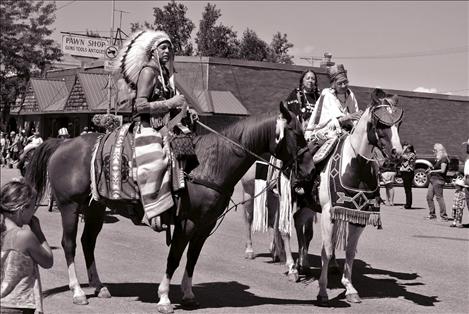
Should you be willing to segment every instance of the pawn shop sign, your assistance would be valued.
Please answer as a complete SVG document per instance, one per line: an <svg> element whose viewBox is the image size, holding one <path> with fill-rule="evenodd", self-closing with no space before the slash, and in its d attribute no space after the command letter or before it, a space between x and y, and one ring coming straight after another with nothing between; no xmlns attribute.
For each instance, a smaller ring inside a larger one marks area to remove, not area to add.
<svg viewBox="0 0 469 314"><path fill-rule="evenodd" d="M106 48L105 53L108 59L112 60L116 58L118 53L118 48L115 46L110 46Z"/></svg>

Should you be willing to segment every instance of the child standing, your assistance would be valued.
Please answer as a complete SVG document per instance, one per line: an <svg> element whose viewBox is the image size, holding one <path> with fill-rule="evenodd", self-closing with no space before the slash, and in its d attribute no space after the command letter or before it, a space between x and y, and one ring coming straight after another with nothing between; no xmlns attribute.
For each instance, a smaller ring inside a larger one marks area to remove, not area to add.
<svg viewBox="0 0 469 314"><path fill-rule="evenodd" d="M465 193L464 189L466 186L465 187L464 182L462 179L458 179L455 183L455 194L454 194L452 210L454 219L452 225L451 223L450 227L454 227L463 228L462 221L465 199Z"/></svg>
<svg viewBox="0 0 469 314"><path fill-rule="evenodd" d="M1 261L0 276L1 281L0 300L2 313L42 313L42 294L38 266L49 269L53 264L53 255L41 229L38 218L34 216L36 197L34 190L27 184L21 181L13 181L5 184L1 189L0 194L1 201L0 206Z"/></svg>

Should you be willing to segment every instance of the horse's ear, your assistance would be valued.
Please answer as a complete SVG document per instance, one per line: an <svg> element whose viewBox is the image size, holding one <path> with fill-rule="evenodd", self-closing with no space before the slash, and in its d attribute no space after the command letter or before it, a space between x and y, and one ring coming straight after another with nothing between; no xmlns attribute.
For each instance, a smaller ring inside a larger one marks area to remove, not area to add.
<svg viewBox="0 0 469 314"><path fill-rule="evenodd" d="M370 106L373 106L381 104L381 100L385 98L386 97L386 93L381 89L378 88L374 90L373 91L371 94L371 102Z"/></svg>
<svg viewBox="0 0 469 314"><path fill-rule="evenodd" d="M279 107L280 105L280 111L284 119L286 119L288 124L290 122L292 118L292 114L288 109L283 101L281 101Z"/></svg>

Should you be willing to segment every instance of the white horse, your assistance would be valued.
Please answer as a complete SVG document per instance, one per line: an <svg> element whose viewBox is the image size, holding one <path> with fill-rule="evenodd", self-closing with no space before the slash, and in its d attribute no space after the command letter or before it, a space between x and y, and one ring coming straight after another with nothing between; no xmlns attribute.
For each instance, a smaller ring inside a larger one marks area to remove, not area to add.
<svg viewBox="0 0 469 314"><path fill-rule="evenodd" d="M395 98L386 97L385 93L379 89L372 92L372 101L359 120L350 134L340 139L339 143L320 173L319 201L322 208L321 221L322 245L321 256L322 266L319 284L318 305L328 305L327 283L328 267L336 249L340 243L344 243L345 255L344 271L341 281L346 290L346 300L351 303L361 303L357 290L352 286L352 267L359 238L367 223L379 227L381 223L379 213L379 185L376 161L373 157L374 150L378 149L386 156L390 156L393 149L400 155L402 151L398 130L403 112L401 108L394 106ZM304 160L302 167L306 167Z"/></svg>

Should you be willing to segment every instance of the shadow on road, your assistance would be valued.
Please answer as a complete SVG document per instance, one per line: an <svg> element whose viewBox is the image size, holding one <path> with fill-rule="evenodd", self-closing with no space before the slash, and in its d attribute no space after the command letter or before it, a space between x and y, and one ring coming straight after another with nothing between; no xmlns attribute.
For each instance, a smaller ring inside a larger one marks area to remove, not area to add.
<svg viewBox="0 0 469 314"><path fill-rule="evenodd" d="M199 309L204 308L247 307L270 304L275 305L299 305L312 306L312 300L296 300L275 298L261 297L247 291L250 287L234 281L229 282L214 282L198 284L193 287L194 292L200 305ZM109 283L105 284L113 297L137 297L138 300L145 303L158 303L157 293L158 283L139 283ZM171 289L170 297L175 305L175 309L182 308L179 303L182 299L182 294L179 285L171 285ZM68 286L62 286L44 291L44 297L69 291ZM96 296L87 294L87 298L92 298ZM82 288L90 287L86 284L83 284Z"/></svg>
<svg viewBox="0 0 469 314"><path fill-rule="evenodd" d="M416 273L393 272L393 271L374 268L360 259L354 260L352 280L354 286L358 291L361 298L403 298L419 305L426 306L432 306L439 301L437 296L428 296L407 291L407 286L416 286L425 285L425 283L416 280L421 277ZM311 267L301 274L299 283L307 285L317 282L321 272L321 257L309 254L308 257ZM339 268L339 272L329 272L328 279L328 289L344 289L341 283L341 279L344 262L344 259L338 259ZM345 302L345 291L330 301L330 307L347 307L350 305ZM270 254L259 254L255 257L270 257ZM296 261L298 254L293 254ZM403 283L400 281L410 281ZM313 304L317 305L314 300Z"/></svg>

